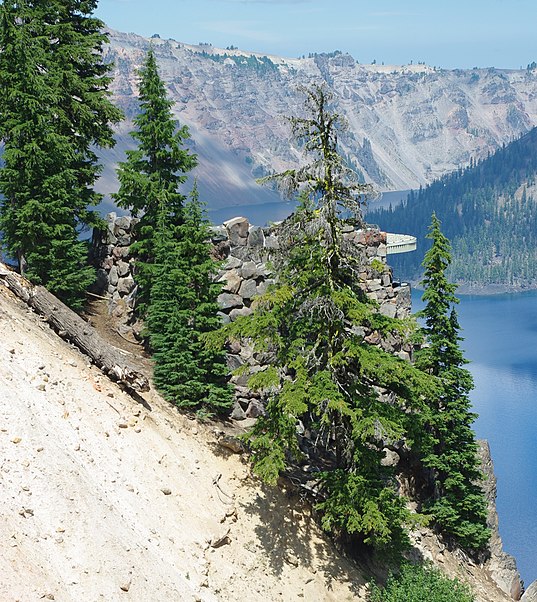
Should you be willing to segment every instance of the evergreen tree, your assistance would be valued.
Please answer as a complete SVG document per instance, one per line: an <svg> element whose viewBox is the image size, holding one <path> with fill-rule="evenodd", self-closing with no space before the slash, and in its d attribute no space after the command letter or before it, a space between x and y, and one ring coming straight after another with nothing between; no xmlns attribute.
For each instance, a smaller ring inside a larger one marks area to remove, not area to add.
<svg viewBox="0 0 537 602"><path fill-rule="evenodd" d="M155 383L165 398L183 408L193 408L219 412L230 407L233 398L226 381L227 370L222 349L209 350L201 340L201 335L219 328L217 297L222 286L213 282L218 265L211 257L209 247L210 231L195 188L188 203L178 187L186 181L186 173L196 165L198 159L182 147L189 135L186 127L178 128L171 112L172 102L167 99L165 86L159 75L154 51L150 48L141 71L140 94L141 113L135 118L136 130L131 134L138 142L138 148L128 152L128 159L118 169L120 188L115 198L120 206L132 210L134 215L141 214L131 249L136 257L136 280L141 289L137 299L138 313L146 318L146 332L155 363L154 374Z"/></svg>
<svg viewBox="0 0 537 602"><path fill-rule="evenodd" d="M200 338L202 334L216 330L220 325L217 298L222 286L214 282L218 264L211 258L209 249L210 227L204 216L195 189L191 199L185 206L183 223L178 226L173 224L173 216L164 204L159 208L156 231L154 275L147 315L147 330L155 364L154 369L154 382L166 399L183 408L193 408L221 412L232 406L232 394L227 382L227 368L222 350L213 351L207 348Z"/></svg>
<svg viewBox="0 0 537 602"><path fill-rule="evenodd" d="M425 322L423 330L427 345L416 353L416 366L438 377L442 385L441 395L434 399L429 427L431 435L423 460L424 465L432 470L435 490L425 505L425 511L431 515L442 531L456 538L463 547L469 550L481 550L487 544L490 534L486 526L486 501L479 483L482 478L480 471L475 436L471 426L477 416L471 412L469 393L473 387L472 376L463 366L467 363L460 348L460 328L454 306L459 301L455 295L456 285L448 282L444 273L452 260L449 240L441 233L439 221L434 212L428 236L432 242L430 250L426 253L423 265L425 271L422 283L425 289L423 296L426 306L420 313Z"/></svg>
<svg viewBox="0 0 537 602"><path fill-rule="evenodd" d="M119 165L118 174L120 185L118 193L113 196L120 207L130 210L134 216L142 214L135 233L135 242L130 249L137 259L136 272L139 289L137 304L138 313L142 316L146 313L153 279L157 222L161 206L165 205L170 227L181 224L183 207L186 197L179 190L179 185L186 181L186 175L197 163L197 158L182 146L189 137L187 126L178 129L171 110L173 103L167 99L165 85L159 75L154 51L150 48L140 73L140 113L134 120L137 129L130 134L138 143L137 149L127 151L127 161Z"/></svg>
<svg viewBox="0 0 537 602"><path fill-rule="evenodd" d="M67 3L53 0L38 2L6 0L0 8L0 71L3 87L0 103L0 136L4 144L4 164L0 172L0 187L4 196L0 206L0 227L6 252L18 260L20 270L35 283L43 284L74 308L80 309L84 301L84 291L94 278L94 271L87 266L87 244L79 240L80 231L99 222L97 214L87 207L101 200L92 188L99 171L93 147L113 145L110 123L119 120L121 114L106 98L109 79L106 75L109 67L102 65L100 53L102 42L107 38L99 32L103 23L90 17L96 3L90 2Z"/></svg>
<svg viewBox="0 0 537 602"><path fill-rule="evenodd" d="M281 256L274 261L279 283L257 302L257 307L251 316L242 317L223 328L212 340L218 345L225 339L249 337L273 359L269 368L252 376L248 385L264 390L268 396L265 418L259 419L249 437L253 453L254 470L267 482L274 483L282 471L289 470L298 462L308 463L318 479L318 510L322 513L322 526L333 533L352 534L377 547L395 549L406 541L405 524L410 519L405 500L398 495L393 469L382 465L386 443L399 440L409 430L413 415L421 406L421 395L426 391L434 391L434 379L422 373L410 364L365 341L368 332L400 332L403 328L401 321L381 316L360 287L360 274L367 269L368 261L360 247L343 236L343 230L349 223L362 224L360 205L371 189L356 181L355 173L345 167L337 150L337 133L341 124L339 116L329 110L330 95L320 86L305 91L307 117L290 119L293 133L311 160L304 167L273 176L288 192L302 190L302 206L281 227L279 233ZM301 437L298 431L310 433L308 437ZM389 402L380 392L388 392Z"/></svg>

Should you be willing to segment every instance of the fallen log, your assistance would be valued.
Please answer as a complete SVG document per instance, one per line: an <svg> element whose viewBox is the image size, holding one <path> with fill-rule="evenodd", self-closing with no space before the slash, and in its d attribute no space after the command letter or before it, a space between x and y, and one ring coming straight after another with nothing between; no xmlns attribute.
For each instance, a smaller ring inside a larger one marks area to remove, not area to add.
<svg viewBox="0 0 537 602"><path fill-rule="evenodd" d="M142 392L149 390L149 383L147 378L135 367L126 360L122 351L103 340L94 328L43 287L31 284L27 279L16 273L0 262L0 282L48 322L62 337L67 339L75 345L85 354L90 357L97 366L113 380L117 381L132 390Z"/></svg>

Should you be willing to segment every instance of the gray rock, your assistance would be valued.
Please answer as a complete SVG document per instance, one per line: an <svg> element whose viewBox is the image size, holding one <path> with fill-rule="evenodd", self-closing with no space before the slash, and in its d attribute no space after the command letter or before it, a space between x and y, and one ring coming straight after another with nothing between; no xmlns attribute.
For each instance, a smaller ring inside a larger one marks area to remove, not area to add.
<svg viewBox="0 0 537 602"><path fill-rule="evenodd" d="M264 369L260 366L252 366L247 373L242 374L237 376L231 376L231 382L236 385L240 387L248 387L248 382L251 376L260 371Z"/></svg>
<svg viewBox="0 0 537 602"><path fill-rule="evenodd" d="M248 247L263 247L265 243L265 236L262 228L257 226L250 226L249 230L248 243Z"/></svg>
<svg viewBox="0 0 537 602"><path fill-rule="evenodd" d="M230 255L226 260L224 263L224 267L226 270L231 269L240 268L242 265L242 261L238 258L234 256Z"/></svg>
<svg viewBox="0 0 537 602"><path fill-rule="evenodd" d="M265 410L263 405L260 401L256 400L252 400L249 405L245 415L246 418L257 418L265 414Z"/></svg>
<svg viewBox="0 0 537 602"><path fill-rule="evenodd" d="M269 268L266 263L262 262L257 264L257 273L259 277L263 277L266 278L270 277L273 273L272 268Z"/></svg>
<svg viewBox="0 0 537 602"><path fill-rule="evenodd" d="M228 315L223 312L219 311L221 312L217 312L217 314L220 318L223 325L230 323L231 320L230 319Z"/></svg>
<svg viewBox="0 0 537 602"><path fill-rule="evenodd" d="M227 354L226 357L226 365L228 369L232 372L236 370L241 367L244 363L244 361L240 356L233 354Z"/></svg>
<svg viewBox="0 0 537 602"><path fill-rule="evenodd" d="M241 274L242 278L247 279L254 278L252 277L257 277L258 273L257 265L252 261L247 261L243 263L241 270Z"/></svg>
<svg viewBox="0 0 537 602"><path fill-rule="evenodd" d="M400 460L400 457L398 453L392 450L388 449L384 449L384 456L381 460L381 466L387 466L392 467L397 466Z"/></svg>
<svg viewBox="0 0 537 602"><path fill-rule="evenodd" d="M118 236L118 244L121 246L129 246L131 243L131 236L127 234L123 234L122 236Z"/></svg>
<svg viewBox="0 0 537 602"><path fill-rule="evenodd" d="M231 321L235 321L238 317L244 316L247 316L251 314L253 310L251 308L247 307L244 307L240 308L232 309L229 315Z"/></svg>
<svg viewBox="0 0 537 602"><path fill-rule="evenodd" d="M389 302L384 302L380 307L380 313L385 316L392 318L395 318L397 310L397 308L396 304Z"/></svg>
<svg viewBox="0 0 537 602"><path fill-rule="evenodd" d="M130 272L130 264L124 261L119 261L117 265L118 275L121 277L127 276Z"/></svg>
<svg viewBox="0 0 537 602"><path fill-rule="evenodd" d="M243 298L236 294L227 293L223 293L218 296L217 300L220 307L225 310L226 309L241 307L243 306Z"/></svg>
<svg viewBox="0 0 537 602"><path fill-rule="evenodd" d="M274 235L270 235L265 238L265 248L270 249L279 249L279 243L278 238Z"/></svg>
<svg viewBox="0 0 537 602"><path fill-rule="evenodd" d="M132 290L135 284L133 278L129 276L130 277L121 278L118 280L117 289L120 294L125 295L129 294Z"/></svg>
<svg viewBox="0 0 537 602"><path fill-rule="evenodd" d="M118 285L119 276L118 272L118 268L115 264L110 270L109 274L108 275L108 281L110 286L114 287Z"/></svg>
<svg viewBox="0 0 537 602"><path fill-rule="evenodd" d="M238 294L245 299L250 299L254 297L257 293L257 285L254 279L244 280L240 286Z"/></svg>
<svg viewBox="0 0 537 602"><path fill-rule="evenodd" d="M129 216L123 216L115 219L115 226L116 228L120 228L124 230L130 230L132 218Z"/></svg>
<svg viewBox="0 0 537 602"><path fill-rule="evenodd" d="M266 280L264 280L258 283L256 289L256 295L263 295L267 292L268 288L268 284Z"/></svg>
<svg viewBox="0 0 537 602"><path fill-rule="evenodd" d="M248 219L244 217L237 217L223 223L225 227L226 227L231 245L233 246L237 245L242 246L246 245L247 235L248 237L249 224Z"/></svg>
<svg viewBox="0 0 537 602"><path fill-rule="evenodd" d="M238 402L235 402L235 404L233 410L231 414L231 419L239 421L243 420L247 417L245 412L241 406Z"/></svg>

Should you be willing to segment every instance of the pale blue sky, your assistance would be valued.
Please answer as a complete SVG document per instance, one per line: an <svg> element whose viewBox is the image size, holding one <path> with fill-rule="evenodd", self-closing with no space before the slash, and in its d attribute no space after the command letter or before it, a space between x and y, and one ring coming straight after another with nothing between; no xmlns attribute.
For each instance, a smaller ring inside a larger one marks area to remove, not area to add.
<svg viewBox="0 0 537 602"><path fill-rule="evenodd" d="M157 32L162 37L188 43L208 42L220 47L235 45L242 49L291 57L316 52L339 50L349 52L360 62L367 63L375 59L378 63L395 64L423 61L428 64L449 68L494 67L503 68L520 68L537 59L537 0L218 0L100 0L97 15L114 29L149 36Z"/></svg>

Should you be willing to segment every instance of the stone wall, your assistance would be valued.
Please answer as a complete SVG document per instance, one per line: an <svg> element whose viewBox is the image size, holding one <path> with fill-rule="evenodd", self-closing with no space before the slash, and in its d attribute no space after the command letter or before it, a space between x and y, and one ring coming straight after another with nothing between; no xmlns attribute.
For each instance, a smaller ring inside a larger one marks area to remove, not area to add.
<svg viewBox="0 0 537 602"><path fill-rule="evenodd" d="M213 229L212 244L215 257L224 261L216 280L222 283L222 292L218 298L222 322L227 323L252 312L252 303L256 295L263 294L274 281L269 264L270 257L278 248L277 225L265 228L251 225L246 218L236 217ZM128 336L137 330L137 325L133 324L132 313L136 291L133 274L133 262L128 255L132 229L138 221L130 217L117 217L114 212L107 215L108 228L104 233L94 233L94 254L98 269L98 289L109 298L109 310L116 327L123 336ZM411 302L409 285L395 282L390 268L386 263L386 234L376 229L355 230L351 225L345 227L343 236L362 247L369 262L363 269L360 278L367 296L379 303L379 312L386 316L404 318L410 314ZM230 344L227 358L229 369L234 370L246 364L249 368L239 376L231 377L236 391L236 401L232 416L236 420L258 417L263 410L262 397L248 389L247 382L251 375L266 368L264 355L255 352L248 342ZM411 355L411 346L400 337L393 335L382 337L375 331L364 331L365 338L369 343L379 345L388 351L408 360Z"/></svg>

